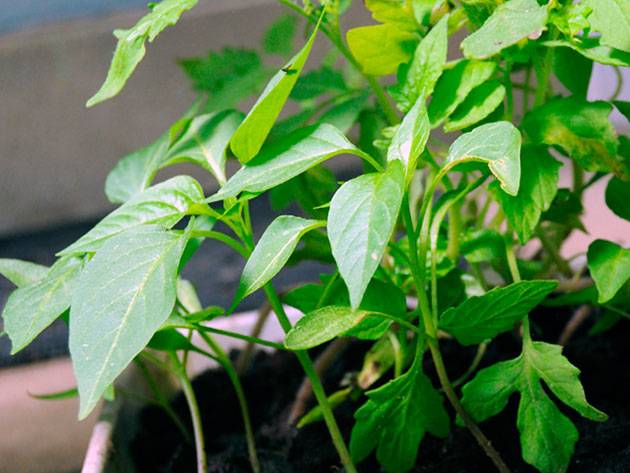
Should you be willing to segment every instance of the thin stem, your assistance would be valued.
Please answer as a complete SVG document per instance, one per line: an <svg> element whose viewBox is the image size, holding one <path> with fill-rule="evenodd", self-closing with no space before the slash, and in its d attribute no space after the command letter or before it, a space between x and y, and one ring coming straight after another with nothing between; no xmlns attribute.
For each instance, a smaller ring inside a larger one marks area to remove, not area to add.
<svg viewBox="0 0 630 473"><path fill-rule="evenodd" d="M504 85L506 92L505 96L506 102L506 106L505 119L509 121L513 121L514 100L511 76L512 64L510 61L506 61L505 68L503 75L503 79Z"/></svg>
<svg viewBox="0 0 630 473"><path fill-rule="evenodd" d="M207 332L234 338L280 350L287 350L282 344L259 338L247 335L203 325L197 325L192 326L188 325L178 325L177 328L189 328L193 327L200 332Z"/></svg>
<svg viewBox="0 0 630 473"><path fill-rule="evenodd" d="M462 384L474 373L486 352L488 344L487 342L482 342L478 347L475 355L471 364L464 374L461 375L458 379L453 382L453 387L456 387Z"/></svg>
<svg viewBox="0 0 630 473"><path fill-rule="evenodd" d="M531 74L532 70L529 63L526 68L525 75L525 83L523 87L523 92L522 115L525 115L529 109L529 101L530 93L532 89L530 86L531 78Z"/></svg>
<svg viewBox="0 0 630 473"><path fill-rule="evenodd" d="M542 229L538 229L536 234L545 250L549 255L552 259L556 265L558 269L564 276L569 278L573 276L572 271L567 261L560 254L559 250L547 236Z"/></svg>
<svg viewBox="0 0 630 473"><path fill-rule="evenodd" d="M535 67L537 82L534 104L535 107L541 106L546 101L550 86L550 79L554 55L554 48L549 47L545 47L542 56L539 52L535 57ZM555 28L550 33L549 39L552 40L556 39L558 32Z"/></svg>
<svg viewBox="0 0 630 473"><path fill-rule="evenodd" d="M505 238L506 256L509 270L514 283L521 281L521 276L518 267L517 260L511 236ZM531 343L531 334L529 316L527 315L522 319L523 342L527 344Z"/></svg>
<svg viewBox="0 0 630 473"><path fill-rule="evenodd" d="M617 81L616 87L609 101L613 101L617 99L619 96L623 88L623 75L619 66L614 66L613 69L616 75Z"/></svg>
<svg viewBox="0 0 630 473"><path fill-rule="evenodd" d="M247 258L248 253L246 249L237 241L233 238L223 233L215 231L203 230L194 230L190 233L192 237L201 237L210 238L224 243L234 250L238 253L245 258Z"/></svg>

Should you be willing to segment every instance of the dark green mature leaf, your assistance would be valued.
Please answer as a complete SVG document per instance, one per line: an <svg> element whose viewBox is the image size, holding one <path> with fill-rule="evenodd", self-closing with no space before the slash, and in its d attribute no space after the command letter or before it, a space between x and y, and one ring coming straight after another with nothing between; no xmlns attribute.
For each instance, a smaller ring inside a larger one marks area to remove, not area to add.
<svg viewBox="0 0 630 473"><path fill-rule="evenodd" d="M139 20L132 28L125 30L115 30L114 35L119 40L105 81L100 89L87 103L88 107L113 97L119 93L145 54L145 41L152 42L159 33L169 26L174 25L182 14L196 5L199 0L164 0L152 6L152 11Z"/></svg>
<svg viewBox="0 0 630 473"><path fill-rule="evenodd" d="M346 38L353 56L360 65L364 73L377 76L395 73L399 65L406 62L412 57L413 51L412 45L417 41L417 35L394 24L388 23L350 29L347 33Z"/></svg>
<svg viewBox="0 0 630 473"><path fill-rule="evenodd" d="M0 259L0 274L3 276L19 288L20 287L26 286L37 283L47 275L49 268L45 266L26 261L14 259Z"/></svg>
<svg viewBox="0 0 630 473"><path fill-rule="evenodd" d="M599 32L601 35L601 44L624 51L630 52L630 3L626 0L587 0L583 3L593 11L587 16L592 30Z"/></svg>
<svg viewBox="0 0 630 473"><path fill-rule="evenodd" d="M293 49L293 41L297 27L297 17L290 15L283 15L274 22L265 33L263 40L263 47L264 51L270 54L289 55Z"/></svg>
<svg viewBox="0 0 630 473"><path fill-rule="evenodd" d="M418 158L424 150L426 144L429 137L431 127L426 110L424 97L420 97L410 111L406 114L392 139L387 152L387 157L388 161L398 160L402 163L405 170L406 178L406 182L409 183L415 172Z"/></svg>
<svg viewBox="0 0 630 473"><path fill-rule="evenodd" d="M450 333L463 345L479 344L486 340L491 339L500 333L510 330L548 295L558 286L556 281L540 281L533 280L514 283L504 287L498 287L481 296L474 296L466 300L461 304L444 312L439 322L440 328Z"/></svg>
<svg viewBox="0 0 630 473"><path fill-rule="evenodd" d="M143 226L149 224L158 224L166 228L170 228L186 215L193 205L202 203L204 199L203 189L196 180L188 176L177 176L146 190L130 200L104 218L95 227L73 244L59 253L59 255L78 254L98 251L107 240L132 228Z"/></svg>
<svg viewBox="0 0 630 473"><path fill-rule="evenodd" d="M599 293L598 303L604 303L612 299L626 282L630 279L630 249L625 249L614 243L601 239L593 242L589 247L587 254L588 266L591 274Z"/></svg>
<svg viewBox="0 0 630 473"><path fill-rule="evenodd" d="M401 79L396 87L390 91L402 111L407 112L417 101L421 97L427 97L432 94L435 86L442 73L447 58L448 40L448 15L445 15L429 32L417 46L412 60L408 67L403 70Z"/></svg>
<svg viewBox="0 0 630 473"><path fill-rule="evenodd" d="M429 117L433 127L437 127L454 112L457 107L463 102L472 90L486 82L493 74L496 69L496 63L490 62L462 60L457 63L453 68L445 70L436 85L433 96L428 108Z"/></svg>
<svg viewBox="0 0 630 473"><path fill-rule="evenodd" d="M505 87L498 81L489 81L475 88L449 118L444 126L445 133L464 129L472 126L478 123L487 117L501 105L505 96Z"/></svg>
<svg viewBox="0 0 630 473"><path fill-rule="evenodd" d="M510 226L514 230L523 244L529 240L537 226L543 212L549 209L556 195L561 163L554 159L544 147L537 147L527 146L522 149L522 172L519 192L517 196L513 197L497 189L495 195L504 212Z"/></svg>
<svg viewBox="0 0 630 473"><path fill-rule="evenodd" d="M565 87L573 94L583 99L586 99L593 66L593 61L570 48L557 48L554 54L554 72L556 76Z"/></svg>
<svg viewBox="0 0 630 473"><path fill-rule="evenodd" d="M195 351L195 348L189 339L174 328L166 328L156 332L146 346L154 350L171 352L180 350Z"/></svg>
<svg viewBox="0 0 630 473"><path fill-rule="evenodd" d="M314 42L318 28L316 28L305 45L283 68L274 75L250 111L232 137L230 142L232 151L241 163L247 163L258 153L277 119L307 60Z"/></svg>
<svg viewBox="0 0 630 473"><path fill-rule="evenodd" d="M585 57L599 63L608 65L624 67L630 66L630 53L616 49L601 45L598 38L580 38L579 42L573 42L562 40L547 41L543 44L548 47L565 48L570 48L581 54Z"/></svg>
<svg viewBox="0 0 630 473"><path fill-rule="evenodd" d="M329 203L335 190L337 189L337 181L332 171L324 166L320 165L314 167L282 184L279 185L270 190L269 196L273 209L276 211L284 210L292 202L297 202L301 209L307 214L312 217L325 219L327 215L327 209L320 207Z"/></svg>
<svg viewBox="0 0 630 473"><path fill-rule="evenodd" d="M419 446L426 432L443 438L449 433L449 418L444 408L441 396L433 387L430 381L422 371L420 363L415 363L409 372L377 389L367 392L368 401L355 413L356 423L351 433L350 451L354 461L360 461L367 457L376 448L376 457L387 472L396 473L408 471L415 465Z"/></svg>
<svg viewBox="0 0 630 473"><path fill-rule="evenodd" d="M626 220L630 220L630 183L624 181L614 176L608 183L606 190L605 197L607 206L618 216Z"/></svg>
<svg viewBox="0 0 630 473"><path fill-rule="evenodd" d="M479 162L486 163L491 171L499 181L502 189L507 193L514 196L518 193L521 173L520 158L521 134L510 122L501 121L482 125L469 132L462 135L451 145L446 161L446 167L450 169L460 164L471 162Z"/></svg>
<svg viewBox="0 0 630 473"><path fill-rule="evenodd" d="M630 102L626 101L618 101L618 100L613 102L615 106L619 111L621 113L625 116L628 121L630 121Z"/></svg>
<svg viewBox="0 0 630 473"><path fill-rule="evenodd" d="M331 125L327 124L320 124L298 130L278 141L267 145L254 160L244 166L221 188L219 192L210 198L208 202L214 202L236 196L242 192L259 193L270 189L304 172L310 168L328 159L340 154L358 152L357 148L340 132Z"/></svg>
<svg viewBox="0 0 630 473"><path fill-rule="evenodd" d="M560 98L551 101L527 114L523 121L523 128L534 142L557 146L563 149L569 157L576 160L583 168L589 171L597 171L621 173L623 165L617 157L617 140L616 133L608 117L612 109L611 104L602 101L588 102L575 98Z"/></svg>
<svg viewBox="0 0 630 473"><path fill-rule="evenodd" d="M395 226L404 191L405 177L402 163L393 160L384 172L367 174L360 176L345 183L333 196L328 218L328 233L333 255L338 266L340 273L348 288L352 307L358 307L368 284L378 266Z"/></svg>
<svg viewBox="0 0 630 473"><path fill-rule="evenodd" d="M16 353L27 345L64 312L69 308L78 275L81 271L83 264L82 260L77 258L62 258L51 267L44 278L30 284L20 287L11 294L2 313L2 317L4 321L4 329L12 341L12 354ZM37 269L38 274L44 271Z"/></svg>
<svg viewBox="0 0 630 473"><path fill-rule="evenodd" d="M498 6L481 28L470 35L462 41L461 47L466 58L487 58L516 43L525 38L539 36L545 27L547 19L547 5L539 5L536 0L510 0Z"/></svg>
<svg viewBox="0 0 630 473"><path fill-rule="evenodd" d="M70 336L69 345L80 396L80 418L85 418L96 405L102 394L138 353L144 349L155 333L169 317L176 300L176 283L178 266L188 238L187 234L166 231L157 226L143 226L131 229L108 240L86 266L73 293L70 320Z"/></svg>
<svg viewBox="0 0 630 473"><path fill-rule="evenodd" d="M313 99L327 92L345 92L347 88L342 75L340 72L328 66L324 66L317 70L311 71L301 75L290 94L290 98L300 101Z"/></svg>
<svg viewBox="0 0 630 473"><path fill-rule="evenodd" d="M512 393L519 391L521 396L519 405L517 425L521 435L521 444L524 460L544 473L553 473L566 470L578 437L578 432L569 419L562 414L544 391L541 385L542 380L556 397L585 417L597 421L604 421L608 417L588 403L578 377L580 372L561 353L562 347L541 342L531 342L524 345L523 352L518 358L496 364L479 372L473 380L464 386L462 403L467 412L477 421L482 421L502 411Z"/></svg>
<svg viewBox="0 0 630 473"><path fill-rule="evenodd" d="M300 217L284 215L277 218L267 227L248 260L242 274L233 307L241 300L260 288L268 282L279 272L289 259L296 247L301 237L307 232L323 225L322 221L304 219Z"/></svg>

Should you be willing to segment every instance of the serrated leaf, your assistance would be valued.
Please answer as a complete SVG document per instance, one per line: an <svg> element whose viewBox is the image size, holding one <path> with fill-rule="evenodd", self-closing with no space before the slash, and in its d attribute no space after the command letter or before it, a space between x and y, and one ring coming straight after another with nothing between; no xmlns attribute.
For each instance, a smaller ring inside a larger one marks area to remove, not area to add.
<svg viewBox="0 0 630 473"><path fill-rule="evenodd" d="M167 231L155 226L143 226L128 230L108 240L86 266L73 294L70 318L70 335L69 346L80 395L80 418L84 418L91 412L106 389L147 344L170 315L176 300L176 283L178 266L188 238L187 234Z"/></svg>
<svg viewBox="0 0 630 473"><path fill-rule="evenodd" d="M515 44L521 40L530 36L539 36L545 27L547 19L547 6L538 4L537 0L509 0L496 8L490 17L486 20L481 28L474 32L462 41L461 47L465 57L481 59L490 57L498 53L505 48Z"/></svg>
<svg viewBox="0 0 630 473"><path fill-rule="evenodd" d="M332 199L328 218L328 234L333 254L341 275L348 288L352 307L358 307L368 284L378 266L395 226L404 191L405 178L402 163L393 160L384 172L366 174L346 182L335 194Z"/></svg>
<svg viewBox="0 0 630 473"><path fill-rule="evenodd" d="M232 137L230 143L232 151L242 164L247 163L259 152L271 129L276 121L308 58L318 30L317 26L304 47L279 71L273 76L258 99Z"/></svg>
<svg viewBox="0 0 630 473"><path fill-rule="evenodd" d="M617 216L630 221L630 183L624 181L614 176L608 183L605 195L606 204Z"/></svg>
<svg viewBox="0 0 630 473"><path fill-rule="evenodd" d="M570 48L581 54L585 57L601 64L624 67L630 66L630 53L605 46L600 44L599 38L580 38L579 42L575 42L564 40L559 40L547 41L542 44L548 47L559 47Z"/></svg>
<svg viewBox="0 0 630 473"><path fill-rule="evenodd" d="M433 96L428 108L429 117L433 127L437 127L454 112L457 107L463 102L471 91L478 86L486 82L493 74L496 69L496 63L470 60L461 60L453 68L445 70L436 85Z"/></svg>
<svg viewBox="0 0 630 473"><path fill-rule="evenodd" d="M630 279L630 249L626 249L612 242L600 239L595 241L589 246L587 254L588 267L599 293L598 303L604 303L612 299L626 282Z"/></svg>
<svg viewBox="0 0 630 473"><path fill-rule="evenodd" d="M12 283L19 288L37 283L45 277L49 271L48 267L30 262L14 259L8 259L4 258L0 260L0 274L10 281Z"/></svg>
<svg viewBox="0 0 630 473"><path fill-rule="evenodd" d="M630 3L626 0L586 0L583 4L593 10L588 16L588 21L593 31L598 31L601 35L601 44L624 51L630 52Z"/></svg>
<svg viewBox="0 0 630 473"><path fill-rule="evenodd" d="M444 408L441 396L433 387L431 382L421 370L420 363L415 363L409 372L377 389L367 392L368 401L355 413L356 422L351 434L350 453L355 461L360 461L367 457L372 450L376 449L376 457L387 472L406 472L415 465L419 446L426 432L443 438L449 433L449 418Z"/></svg>
<svg viewBox="0 0 630 473"><path fill-rule="evenodd" d="M132 28L125 30L115 30L114 35L119 40L105 81L98 92L88 100L87 105L89 107L113 97L119 93L145 54L145 41L152 42L158 34L166 28L175 24L183 13L196 5L199 0L164 0L152 6L152 11L139 20Z"/></svg>
<svg viewBox="0 0 630 473"><path fill-rule="evenodd" d="M270 189L337 155L347 153L357 153L357 149L345 136L331 125L327 124L321 124L301 129L294 132L282 139L265 146L256 158L243 167L213 196L207 201L214 202L236 196L242 192L259 193Z"/></svg>
<svg viewBox="0 0 630 473"><path fill-rule="evenodd" d="M277 218L269 225L258 242L247 262L243 271L235 299L232 305L233 307L244 298L259 289L273 278L282 268L286 264L301 238L305 233L322 225L322 221L304 219L300 217L285 215Z"/></svg>
<svg viewBox="0 0 630 473"><path fill-rule="evenodd" d="M444 132L451 132L464 129L473 126L489 116L493 112L501 105L505 96L505 88L499 81L489 81L475 88L448 119L444 126Z"/></svg>
<svg viewBox="0 0 630 473"><path fill-rule="evenodd" d="M4 321L4 329L12 341L12 355L25 347L64 312L69 308L78 275L81 271L83 263L80 258L61 258L50 268L45 277L31 284L20 287L10 295L2 313L2 317Z"/></svg>
<svg viewBox="0 0 630 473"><path fill-rule="evenodd" d="M530 239L536 228L543 212L549 209L557 193L560 163L552 157L544 147L537 147L527 146L522 149L522 171L519 192L517 196L513 197L497 189L495 195L504 212L510 226L517 234L522 245Z"/></svg>
<svg viewBox="0 0 630 473"><path fill-rule="evenodd" d="M158 224L166 228L170 228L186 215L193 205L203 202L204 197L203 190L196 180L188 176L177 176L147 189L108 215L91 230L76 242L59 253L59 255L79 254L98 251L107 240L128 230L149 224Z"/></svg>
<svg viewBox="0 0 630 473"><path fill-rule="evenodd" d="M490 170L499 181L502 189L507 193L514 196L518 193L521 173L520 158L521 134L510 122L500 121L480 126L469 132L462 135L450 146L445 165L450 168L468 162L481 162L487 164Z"/></svg>
<svg viewBox="0 0 630 473"><path fill-rule="evenodd" d="M289 55L293 49L293 40L296 32L297 24L297 17L290 15L284 15L274 21L274 22L265 33L263 39L263 48L265 52L270 54Z"/></svg>
<svg viewBox="0 0 630 473"><path fill-rule="evenodd" d="M548 295L557 287L557 281L549 281L535 280L517 282L504 287L495 288L483 295L471 297L456 307L447 309L442 315L439 324L440 328L452 334L461 344L466 345L478 344L493 338L500 333L510 330Z"/></svg>

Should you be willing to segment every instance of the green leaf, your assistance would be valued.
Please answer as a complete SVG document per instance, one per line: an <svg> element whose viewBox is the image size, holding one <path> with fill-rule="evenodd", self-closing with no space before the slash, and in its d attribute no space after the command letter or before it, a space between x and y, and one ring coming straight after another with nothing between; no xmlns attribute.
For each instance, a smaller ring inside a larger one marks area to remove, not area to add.
<svg viewBox="0 0 630 473"><path fill-rule="evenodd" d="M457 107L462 103L473 89L481 85L490 79L496 69L496 63L490 62L462 60L458 62L453 68L445 70L436 85L433 96L428 108L429 117L433 127L437 127L454 112Z"/></svg>
<svg viewBox="0 0 630 473"><path fill-rule="evenodd" d="M521 243L525 243L530 239L536 228L543 212L549 209L557 193L560 163L552 157L544 147L525 146L522 150L522 171L519 191L517 196L511 196L497 189L495 195L504 212L510 226L517 234Z"/></svg>
<svg viewBox="0 0 630 473"><path fill-rule="evenodd" d="M344 183L332 198L328 219L328 233L333 255L338 266L340 273L348 288L352 307L358 307L368 284L379 264L395 226L403 195L405 178L401 162L392 161L384 172L363 175Z"/></svg>
<svg viewBox="0 0 630 473"><path fill-rule="evenodd" d="M619 112L625 116L628 121L630 121L630 102L626 101L618 101L618 100L613 102L615 106L619 111Z"/></svg>
<svg viewBox="0 0 630 473"><path fill-rule="evenodd" d="M106 389L135 357L145 348L155 333L168 318L175 304L177 269L188 238L186 233L169 232L155 226L144 226L131 229L108 240L86 266L73 293L70 317L70 336L69 345L80 396L80 418L84 418L91 412Z"/></svg>
<svg viewBox="0 0 630 473"><path fill-rule="evenodd" d="M621 173L623 165L617 157L617 140L616 133L609 118L613 105L603 101L589 102L575 98L560 98L551 101L527 114L523 121L523 128L533 141L562 148L568 156L575 160L587 171L597 171Z"/></svg>
<svg viewBox="0 0 630 473"><path fill-rule="evenodd" d="M583 3L592 9L591 13L587 16L592 30L599 32L601 35L601 44L624 51L630 52L630 3L626 0L587 0Z"/></svg>
<svg viewBox="0 0 630 473"><path fill-rule="evenodd" d="M231 197L237 196L240 192L260 193L270 189L337 155L345 153L358 153L357 148L340 132L329 124L321 124L301 129L294 132L282 139L267 145L254 160L244 166L213 196L207 201L215 202Z"/></svg>
<svg viewBox="0 0 630 473"><path fill-rule="evenodd" d="M481 121L487 117L501 105L505 96L505 87L498 81L489 81L475 88L449 118L444 126L444 132L450 132L455 131L470 127Z"/></svg>
<svg viewBox="0 0 630 473"><path fill-rule="evenodd" d="M45 277L31 284L20 287L10 295L2 313L2 317L4 321L4 329L12 341L12 355L25 347L64 312L69 308L77 277L81 271L83 264L82 260L77 258L61 258L50 268Z"/></svg>
<svg viewBox="0 0 630 473"><path fill-rule="evenodd" d="M387 155L388 161L399 160L403 165L406 175L406 182L409 183L415 172L418 158L424 150L430 133L431 125L430 125L425 104L424 97L420 97L412 108L404 117L402 122L396 131L388 148Z"/></svg>
<svg viewBox="0 0 630 473"><path fill-rule="evenodd" d="M626 282L630 279L630 249L625 249L614 243L600 239L595 241L589 246L587 254L588 267L599 293L598 303L604 303L612 299Z"/></svg>
<svg viewBox="0 0 630 473"><path fill-rule="evenodd" d="M277 218L269 225L258 242L247 262L243 271L235 299L232 305L233 308L243 299L269 282L282 268L286 264L301 238L305 233L323 225L321 221L304 219L300 217L284 215Z"/></svg>
<svg viewBox="0 0 630 473"><path fill-rule="evenodd" d="M547 19L547 6L538 4L537 0L510 0L498 6L492 14L485 22L481 28L474 32L462 41L461 47L465 57L481 59L490 57L498 53L502 50L528 37L536 37L540 35L545 27Z"/></svg>
<svg viewBox="0 0 630 473"><path fill-rule="evenodd" d="M127 202L104 218L95 227L73 244L59 253L59 255L79 254L98 251L107 240L128 230L149 224L158 224L166 228L170 228L183 218L194 205L202 203L204 198L203 190L197 181L188 176L178 176L149 188Z"/></svg>
<svg viewBox="0 0 630 473"><path fill-rule="evenodd" d="M521 134L510 122L500 121L480 126L471 131L460 136L450 147L446 162L446 168L450 169L460 164L471 162L479 162L486 163L491 171L499 181L502 189L507 193L513 196L517 195L519 189L521 172L520 159Z"/></svg>
<svg viewBox="0 0 630 473"><path fill-rule="evenodd" d="M175 24L183 13L196 5L199 0L164 0L152 7L152 11L139 20L132 28L125 30L115 30L114 35L119 40L105 81L100 90L86 103L89 107L113 97L119 93L145 54L145 41L152 42L158 34L166 28Z"/></svg>
<svg viewBox="0 0 630 473"><path fill-rule="evenodd" d="M395 24L388 23L350 29L346 35L348 46L353 56L360 65L362 70L365 74L378 76L391 74L395 73L399 65L407 62L413 55L413 45L417 40L417 34L400 28Z"/></svg>
<svg viewBox="0 0 630 473"><path fill-rule="evenodd" d="M57 400L68 399L73 398L78 396L78 392L77 388L73 388L63 391L46 394L37 394L29 393L29 396L35 399L40 400Z"/></svg>
<svg viewBox="0 0 630 473"><path fill-rule="evenodd" d="M180 350L195 351L195 348L188 338L175 329L173 328L166 328L156 332L146 346L154 350L171 352Z"/></svg>
<svg viewBox="0 0 630 473"><path fill-rule="evenodd" d="M574 42L562 40L545 41L543 44L548 47L566 48L570 48L576 51L585 57L601 64L624 67L630 66L630 53L616 49L601 45L598 38L580 38L579 42Z"/></svg>
<svg viewBox="0 0 630 473"><path fill-rule="evenodd" d="M359 95L348 98L337 103L320 116L318 120L319 123L327 123L333 126L343 133L348 133L358 120L359 115L364 108L368 98L368 94L361 94Z"/></svg>
<svg viewBox="0 0 630 473"><path fill-rule="evenodd" d="M456 307L447 309L443 314L439 322L440 328L452 334L461 344L466 345L478 344L493 338L500 333L510 330L548 295L557 287L557 281L549 281L535 280L517 282L504 287L495 288L483 295L471 297Z"/></svg>
<svg viewBox="0 0 630 473"><path fill-rule="evenodd" d="M250 111L232 137L230 142L233 153L243 164L248 162L257 155L281 111L303 68L309 56L318 28L316 27L305 45L283 68L274 75Z"/></svg>
<svg viewBox="0 0 630 473"><path fill-rule="evenodd" d="M408 67L399 72L402 78L397 86L391 90L391 94L397 102L400 109L406 113L413 106L420 97L427 97L432 94L435 86L442 73L447 58L448 40L448 15L445 15L429 32L417 46L412 60Z"/></svg>
<svg viewBox="0 0 630 473"><path fill-rule="evenodd" d="M413 29L417 27L414 16L413 6L409 3L417 3L404 0L365 0L365 6L371 13L374 20L383 23L389 23L394 24L400 28Z"/></svg>
<svg viewBox="0 0 630 473"><path fill-rule="evenodd" d="M586 99L594 62L571 48L558 48L553 55L554 59L553 67L555 75L566 88L573 94L583 99Z"/></svg>
<svg viewBox="0 0 630 473"><path fill-rule="evenodd" d="M296 426L299 429L319 421L323 420L323 413L320 405L316 405L300 419ZM328 396L328 403L333 410L348 399L352 395L353 389L351 386L337 391Z"/></svg>
<svg viewBox="0 0 630 473"><path fill-rule="evenodd" d="M605 195L606 204L617 216L630 221L630 206L628 205L630 202L630 184L614 176L608 183Z"/></svg>
<svg viewBox="0 0 630 473"><path fill-rule="evenodd" d="M0 274L2 275L12 283L19 288L25 286L34 284L45 278L49 270L48 267L37 264L31 262L14 259L0 259Z"/></svg>
<svg viewBox="0 0 630 473"><path fill-rule="evenodd" d="M263 48L266 53L282 55L289 55L293 49L293 40L296 32L297 24L297 20L295 16L289 15L284 15L274 21L274 22L265 33L263 40Z"/></svg>
<svg viewBox="0 0 630 473"><path fill-rule="evenodd" d="M310 100L328 92L345 92L347 88L342 75L340 72L328 66L322 66L320 69L308 72L300 76L289 97L298 101Z"/></svg>
<svg viewBox="0 0 630 473"><path fill-rule="evenodd" d="M389 382L383 386L367 393L368 400L355 414L356 423L352 431L350 445L350 453L355 461L360 461L367 457L372 450L376 449L376 457L387 472L407 472L415 465L419 446L426 432L439 437L447 437L449 429L449 419L443 405L442 397L433 387L431 382L421 370L420 363L416 363L406 374Z"/></svg>

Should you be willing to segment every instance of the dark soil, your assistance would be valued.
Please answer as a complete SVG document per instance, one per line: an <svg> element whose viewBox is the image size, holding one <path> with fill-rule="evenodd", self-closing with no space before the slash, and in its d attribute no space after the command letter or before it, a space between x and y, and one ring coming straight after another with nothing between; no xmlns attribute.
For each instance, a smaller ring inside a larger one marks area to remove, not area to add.
<svg viewBox="0 0 630 473"><path fill-rule="evenodd" d="M591 422L567 409L561 408L575 423L581 435L569 471L573 473L630 473L630 336L630 324L621 323L605 334L590 337L585 334L592 322L587 322L574 336L564 352L571 362L582 370L581 378L590 402L611 417L606 423ZM292 355L287 353L266 354L260 353L243 380L252 413L257 445L264 473L315 473L343 471L322 422L299 429L285 427L288 410L302 378L301 370ZM208 371L193 382L201 404L211 473L250 473L240 414L231 386L222 371ZM141 415L141 431L132 444L138 472L195 472L194 449L184 441L171 421L158 408L146 408ZM414 473L488 473L496 470L466 430L453 425L451 434L445 441L428 436L422 441ZM480 425L514 473L534 472L521 458L518 434L515 423L518 396L514 395L504 412ZM343 356L327 373L325 382L328 392L337 389L345 373L359 369L367 344L357 342L350 345ZM556 342L567 317L554 312L547 312L532 316L536 339ZM501 336L491 344L481 366L517 356L521 342L510 332ZM453 379L465 371L475 350L461 348L455 342L442 342L447 367ZM336 416L347 439L353 424L352 414L364 398L355 403L347 402L336 409ZM358 465L360 472L370 473L381 471L373 457ZM187 418L186 404L180 396L172 404L183 418ZM433 376L432 367L427 355L426 372Z"/></svg>

